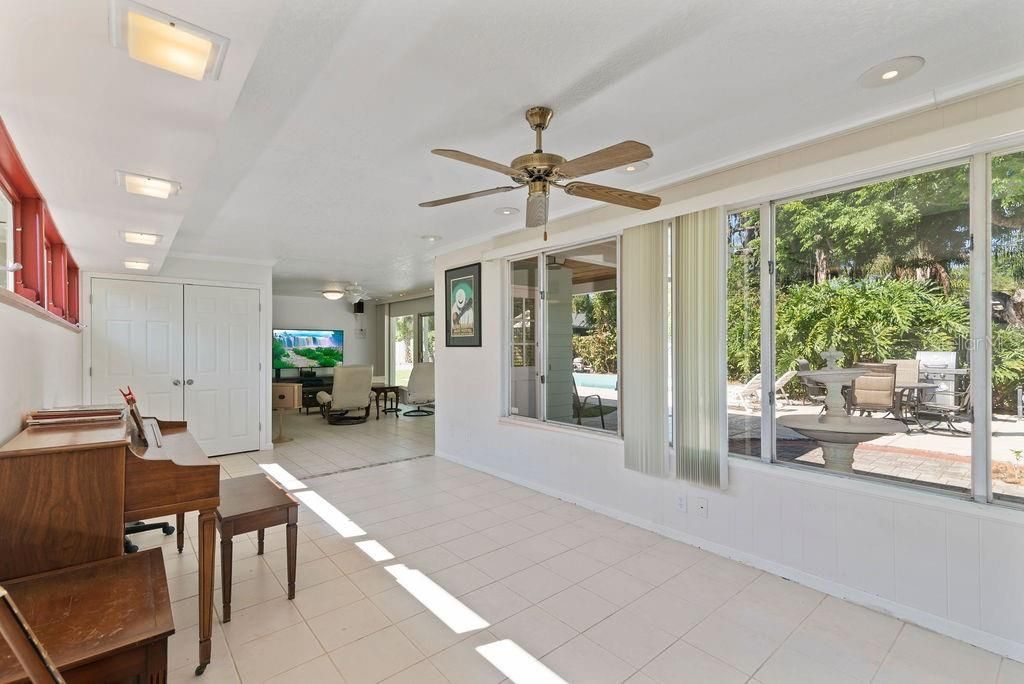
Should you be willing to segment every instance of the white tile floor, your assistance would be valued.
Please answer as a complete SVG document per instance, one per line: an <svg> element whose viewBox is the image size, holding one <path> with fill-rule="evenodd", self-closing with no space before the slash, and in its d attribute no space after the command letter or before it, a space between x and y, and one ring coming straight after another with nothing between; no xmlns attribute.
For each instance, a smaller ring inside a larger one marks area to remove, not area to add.
<svg viewBox="0 0 1024 684"><path fill-rule="evenodd" d="M432 450L432 418L388 418L358 426L325 426L317 416L290 416L286 428L295 439L272 452L221 458L225 477L260 472L256 462L278 462L362 528L367 535L345 539L304 505L300 510L298 588L295 601L285 600L284 528L268 530L265 556L257 557L253 538L236 538L232 622L214 625L213 662L199 681L192 675L197 654L196 559L193 542L195 516L185 524L190 537L184 555L176 554L172 538L152 532L136 537L141 547L163 545L177 632L170 644L170 681L239 682L447 682L486 683L506 680L475 648L509 638L568 683L786 682L1024 682L1023 665L502 480L434 457L413 459ZM383 568L399 563L421 571L489 624L458 635L426 608ZM376 539L397 558L375 563L354 543ZM341 470L394 459L411 459L380 466Z"/></svg>

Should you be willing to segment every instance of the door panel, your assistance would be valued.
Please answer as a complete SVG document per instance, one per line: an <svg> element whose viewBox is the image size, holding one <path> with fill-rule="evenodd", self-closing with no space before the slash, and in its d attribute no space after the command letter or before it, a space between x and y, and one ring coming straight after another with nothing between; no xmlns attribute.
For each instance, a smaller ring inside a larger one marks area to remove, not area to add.
<svg viewBox="0 0 1024 684"><path fill-rule="evenodd" d="M92 279L92 403L120 403L122 399L117 389L130 386L137 396L141 414L167 420L183 419L182 348L182 285L108 279Z"/></svg>
<svg viewBox="0 0 1024 684"><path fill-rule="evenodd" d="M259 450L259 294L257 290L223 287L184 285L185 323L184 343L185 411L190 431L209 456Z"/></svg>

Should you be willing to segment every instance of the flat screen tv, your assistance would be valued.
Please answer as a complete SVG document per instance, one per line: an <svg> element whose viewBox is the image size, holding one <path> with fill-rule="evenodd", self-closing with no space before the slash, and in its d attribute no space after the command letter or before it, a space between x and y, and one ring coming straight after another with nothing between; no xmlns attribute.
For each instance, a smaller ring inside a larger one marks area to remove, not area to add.
<svg viewBox="0 0 1024 684"><path fill-rule="evenodd" d="M272 347L273 365L275 369L332 367L343 361L344 330L274 329Z"/></svg>

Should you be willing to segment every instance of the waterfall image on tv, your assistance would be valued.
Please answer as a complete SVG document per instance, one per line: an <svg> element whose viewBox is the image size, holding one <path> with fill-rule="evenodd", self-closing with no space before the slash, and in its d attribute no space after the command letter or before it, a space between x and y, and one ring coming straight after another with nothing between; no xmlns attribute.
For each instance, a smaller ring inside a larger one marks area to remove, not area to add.
<svg viewBox="0 0 1024 684"><path fill-rule="evenodd" d="M300 368L332 367L343 361L344 331L337 330L275 329L273 333L272 353L273 357L273 367L277 369Z"/></svg>

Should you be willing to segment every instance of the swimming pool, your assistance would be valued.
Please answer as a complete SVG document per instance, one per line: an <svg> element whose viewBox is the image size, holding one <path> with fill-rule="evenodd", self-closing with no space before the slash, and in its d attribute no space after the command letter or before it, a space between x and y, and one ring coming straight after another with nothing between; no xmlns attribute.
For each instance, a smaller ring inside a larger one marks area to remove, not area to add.
<svg viewBox="0 0 1024 684"><path fill-rule="evenodd" d="M573 376L578 387L585 387L597 389L616 389L617 385L618 376L614 374L582 373L574 372Z"/></svg>

